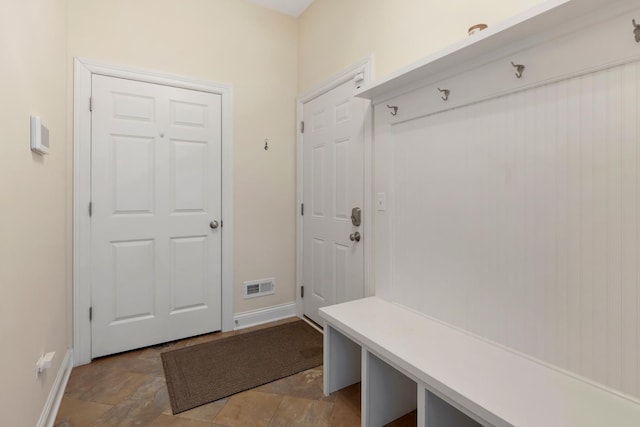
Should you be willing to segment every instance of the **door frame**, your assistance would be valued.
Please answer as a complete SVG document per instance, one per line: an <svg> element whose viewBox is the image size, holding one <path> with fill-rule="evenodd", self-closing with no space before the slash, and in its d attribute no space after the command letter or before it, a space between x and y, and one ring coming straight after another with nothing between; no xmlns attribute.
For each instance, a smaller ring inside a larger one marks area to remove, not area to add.
<svg viewBox="0 0 640 427"><path fill-rule="evenodd" d="M221 122L222 160L222 186L221 190L223 230L222 237L221 287L222 331L233 331L233 122L232 118L233 106L233 94L231 85L199 80L177 75L110 64L76 57L74 61L73 128L73 157L74 161L73 174L73 344L74 366L91 363L91 326L89 318L89 311L91 304L91 237L90 218L88 210L91 193L91 113L89 109L93 74L139 81L217 94L221 96L222 118Z"/></svg>
<svg viewBox="0 0 640 427"><path fill-rule="evenodd" d="M296 127L297 146L296 165L296 231L296 313L298 317L303 317L303 302L301 296L303 265L303 217L301 213L301 205L304 199L303 182L303 145L304 135L301 124L303 120L303 105L352 79L358 74L364 73L363 86L369 85L373 79L374 58L371 54L355 63L318 85L298 96L296 100ZM364 297L374 295L374 281L371 261L373 246L372 234L373 230L373 215L372 211L373 203L373 119L372 111L373 107L371 103L364 115L364 172L363 232L365 237L363 241L364 259Z"/></svg>

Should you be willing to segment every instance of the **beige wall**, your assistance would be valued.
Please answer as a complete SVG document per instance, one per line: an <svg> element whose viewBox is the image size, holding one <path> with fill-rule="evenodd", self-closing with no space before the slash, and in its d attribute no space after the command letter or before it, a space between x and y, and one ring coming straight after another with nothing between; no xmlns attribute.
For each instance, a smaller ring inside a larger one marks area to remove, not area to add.
<svg viewBox="0 0 640 427"><path fill-rule="evenodd" d="M196 78L232 84L234 92L234 201L235 313L295 301L295 99L297 87L297 24L295 19L240 0L68 0L68 63L70 67L74 56L134 67L174 73ZM241 282L275 276L277 283L276 295L248 300L242 300ZM265 137L269 139L269 151L263 150Z"/></svg>
<svg viewBox="0 0 640 427"><path fill-rule="evenodd" d="M298 71L299 91L304 92L357 61L372 53L374 57L376 79L395 71L467 36L467 29L478 22L492 25L543 1L541 0L492 0L488 1L466 0L316 0L299 19Z"/></svg>
<svg viewBox="0 0 640 427"><path fill-rule="evenodd" d="M383 76L461 38L472 23L485 22L491 25L542 0L495 0L489 3L466 0L429 1L419 0L317 0L298 21L240 0L0 0L0 122L1 126L0 189L3 210L0 219L0 332L5 351L0 352L3 425L30 426L36 423L66 350L71 344L71 212L72 176L71 111L72 58L76 56L233 84L234 92L235 313L295 301L295 96L372 52L375 56L376 76ZM39 114L51 132L52 153L44 158L31 154L29 147L29 114ZM242 281L274 276L278 282L277 295L245 301L240 297ZM36 380L33 366L45 351L57 351L53 369ZM264 138L270 138L270 151L263 151Z"/></svg>
<svg viewBox="0 0 640 427"><path fill-rule="evenodd" d="M0 353L0 410L2 417L0 424L8 426L34 426L37 422L66 351L71 345L67 314L70 307L70 279L67 274L70 245L67 235L66 183L68 142L66 131L66 17L64 0L0 0L0 195L1 199L0 228L0 337L3 349ZM43 157L31 153L29 146L29 114L39 115L50 131L51 154ZM56 351L52 368L36 380L35 365L42 353Z"/></svg>

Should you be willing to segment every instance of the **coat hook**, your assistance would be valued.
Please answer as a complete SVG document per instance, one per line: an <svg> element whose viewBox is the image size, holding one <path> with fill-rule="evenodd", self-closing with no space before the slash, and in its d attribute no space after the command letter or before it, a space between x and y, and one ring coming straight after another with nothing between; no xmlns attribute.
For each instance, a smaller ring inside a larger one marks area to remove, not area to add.
<svg viewBox="0 0 640 427"><path fill-rule="evenodd" d="M396 116L398 111L398 107L396 106L387 105L388 108L392 110L390 113L392 116Z"/></svg>
<svg viewBox="0 0 640 427"><path fill-rule="evenodd" d="M640 24L637 24L635 18L634 20L633 18L632 23L634 27L634 31L635 39L637 43L640 43Z"/></svg>
<svg viewBox="0 0 640 427"><path fill-rule="evenodd" d="M511 64L515 69L516 67L516 72L515 74L517 78L521 78L526 67L525 66L520 64L516 64L512 61L511 60Z"/></svg>
<svg viewBox="0 0 640 427"><path fill-rule="evenodd" d="M264 143L265 141L264 149L265 151L269 149L268 143L268 139L265 138Z"/></svg>
<svg viewBox="0 0 640 427"><path fill-rule="evenodd" d="M446 89L442 89L438 87L438 91L444 94L443 95L441 98L443 101L447 101L449 97L450 93L450 90Z"/></svg>

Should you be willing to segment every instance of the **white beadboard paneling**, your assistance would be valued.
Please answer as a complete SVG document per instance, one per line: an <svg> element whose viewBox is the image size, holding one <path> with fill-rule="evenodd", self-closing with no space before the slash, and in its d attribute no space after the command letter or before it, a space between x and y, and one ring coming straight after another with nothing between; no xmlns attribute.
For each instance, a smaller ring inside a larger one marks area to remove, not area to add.
<svg viewBox="0 0 640 427"><path fill-rule="evenodd" d="M632 395L640 396L640 194L640 65L636 62L533 88L455 109L391 125L391 197L392 300Z"/></svg>
<svg viewBox="0 0 640 427"><path fill-rule="evenodd" d="M558 107L557 124L556 130L558 155L556 165L558 179L557 180L555 203L557 207L556 234L557 263L558 267L557 280L558 285L565 284L565 286L557 286L555 295L558 300L558 308L554 316L558 325L559 333L556 343L558 356L554 363L560 365L567 366L570 353L569 339L570 335L569 324L569 313L570 293L567 284L570 276L569 251L566 242L568 241L570 220L567 201L570 194L567 166L571 155L567 142L569 131L569 87L568 82L561 82L557 84L556 98Z"/></svg>
<svg viewBox="0 0 640 427"><path fill-rule="evenodd" d="M607 166L607 147L609 142L606 137L606 126L608 117L607 104L607 73L599 73L594 76L593 83L593 138L595 142L593 152L593 180L594 200L593 209L594 219L593 251L594 260L602 260L602 262L593 262L593 317L592 321L593 333L593 369L592 378L601 383L606 382L607 378L607 341L606 331L607 319L607 231L607 179L608 175Z"/></svg>
<svg viewBox="0 0 640 427"><path fill-rule="evenodd" d="M606 201L607 211L607 344L607 379L606 383L617 389L622 389L622 283L621 270L622 248L622 172L620 166L622 158L622 107L623 103L622 82L622 66L607 72L607 124L606 146L607 156L607 197Z"/></svg>
<svg viewBox="0 0 640 427"><path fill-rule="evenodd" d="M636 363L635 367L636 375L636 395L640 394L640 265L640 250L638 242L640 242L640 196L636 193L637 202L636 221L636 231L637 235L636 240L636 285L635 289L636 297L635 317L636 339L635 359ZM636 135L635 133L636 143L640 138L640 105L640 64L636 68L636 106L635 104L636 112ZM639 157L636 165L640 170L640 148L636 145ZM637 189L640 189L640 173L637 169Z"/></svg>
<svg viewBox="0 0 640 427"><path fill-rule="evenodd" d="M580 372L589 377L593 377L593 352L594 348L593 337L594 332L593 321L593 284L594 278L593 269L595 261L593 256L594 250L593 238L594 230L593 218L594 206L594 156L593 123L600 118L594 116L593 93L593 75L586 75L580 79L580 98L579 102L580 114L579 140L580 172L579 178L581 187L580 197L580 263L581 269L579 286L581 290L579 321L580 325L581 361ZM545 124L553 127L553 123Z"/></svg>
<svg viewBox="0 0 640 427"><path fill-rule="evenodd" d="M623 378L622 389L630 393L637 393L637 363L638 357L637 350L638 309L637 294L638 268L638 155L638 110L637 106L638 98L638 67L634 65L623 66L622 75L623 106L622 117L622 163L621 167L623 176L622 189L622 226L623 230L622 241L622 335L623 339L622 366Z"/></svg>
<svg viewBox="0 0 640 427"><path fill-rule="evenodd" d="M638 66L629 65L622 68L622 91L623 95L622 112L622 264L622 390L632 393L637 393L637 344L638 312L637 291L638 269L638 133L638 98L637 94Z"/></svg>
<svg viewBox="0 0 640 427"><path fill-rule="evenodd" d="M580 92L579 79L574 79L569 82L567 122L567 140L563 142L569 146L569 157L566 166L566 171L568 183L568 197L567 202L568 220L567 224L569 229L566 243L568 248L569 260L568 259L569 273L567 285L568 289L568 317L569 359L566 367L575 372L580 371L580 303L581 299L580 278L581 274L580 257L580 228L581 216L580 195L582 188L580 177L580 154L579 137L581 124L579 115L580 107L580 101L579 96Z"/></svg>

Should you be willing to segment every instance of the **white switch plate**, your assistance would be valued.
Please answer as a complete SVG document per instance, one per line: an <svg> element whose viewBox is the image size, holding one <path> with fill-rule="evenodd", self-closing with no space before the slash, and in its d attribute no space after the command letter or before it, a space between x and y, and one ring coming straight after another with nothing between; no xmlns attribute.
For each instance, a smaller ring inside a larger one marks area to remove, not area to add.
<svg viewBox="0 0 640 427"><path fill-rule="evenodd" d="M30 116L30 144L31 150L39 154L43 155L49 153L49 129L43 125L39 116Z"/></svg>
<svg viewBox="0 0 640 427"><path fill-rule="evenodd" d="M378 212L379 211L385 211L386 209L386 193L382 192L378 192L380 193L377 193L377 201L376 203Z"/></svg>

